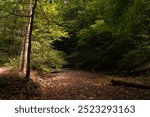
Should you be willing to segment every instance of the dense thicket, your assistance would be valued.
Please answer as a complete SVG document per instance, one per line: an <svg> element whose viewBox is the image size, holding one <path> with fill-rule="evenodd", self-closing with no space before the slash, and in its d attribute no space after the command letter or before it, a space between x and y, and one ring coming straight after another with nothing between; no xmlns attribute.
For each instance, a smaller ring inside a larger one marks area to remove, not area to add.
<svg viewBox="0 0 150 117"><path fill-rule="evenodd" d="M133 70L133 69L145 66L149 66L150 54L150 45L149 47L150 41L150 5L149 0L85 0L87 1L81 0L71 0L61 8L66 22L65 26L70 35L70 39L63 42L64 43L57 43L58 47L60 44L64 45L59 49L61 49L67 52L69 56L68 59L71 65L75 67L82 68L102 70Z"/></svg>

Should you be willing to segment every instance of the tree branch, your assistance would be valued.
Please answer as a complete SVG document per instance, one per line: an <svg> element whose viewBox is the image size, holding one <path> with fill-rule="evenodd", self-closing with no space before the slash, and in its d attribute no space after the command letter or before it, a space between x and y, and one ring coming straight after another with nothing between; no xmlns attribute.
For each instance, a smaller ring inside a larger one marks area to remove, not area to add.
<svg viewBox="0 0 150 117"><path fill-rule="evenodd" d="M31 15L23 15L14 13L3 9L0 9L2 11L10 14L11 15L17 16L20 17L31 17Z"/></svg>

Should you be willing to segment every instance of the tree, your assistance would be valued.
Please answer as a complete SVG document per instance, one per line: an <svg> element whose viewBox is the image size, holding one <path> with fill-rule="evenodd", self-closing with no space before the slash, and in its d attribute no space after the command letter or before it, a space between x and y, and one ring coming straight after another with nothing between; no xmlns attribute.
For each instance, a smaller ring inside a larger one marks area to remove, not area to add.
<svg viewBox="0 0 150 117"><path fill-rule="evenodd" d="M1 1L0 6L1 21L0 25L1 23L1 29L0 27L1 31L0 30L1 34L1 38L0 36L1 44L1 49L0 49L1 51L5 57L3 58L2 56L2 62L3 60L6 61L1 63L5 64L4 63L9 61L8 56L10 57L14 57L19 54L20 50L19 51L20 47L21 35L21 25L22 21L21 18L20 18L15 14L20 14L21 10L20 12L20 1L16 1L14 4L13 1Z"/></svg>
<svg viewBox="0 0 150 117"><path fill-rule="evenodd" d="M40 44L41 49L43 49L45 45L44 46L44 42L47 45L45 51L46 50L44 54L47 56L46 59L40 58L43 59L45 62L43 62L43 63L39 61L39 63L44 64L44 65L40 65L45 67L46 61L51 60L47 58L49 57L48 56L56 59L50 59L52 60L48 63L52 62L53 66L49 66L51 67L55 67L59 68L63 62L62 53L62 52L55 51L53 47L52 46L53 41L58 40L62 37L67 37L67 31L66 33L62 26L63 25L62 18L60 14L59 6L56 2L55 4L54 2L50 4L48 0L43 1L39 1L35 0L36 1L18 1L20 3L17 3L17 1L4 2L7 3L6 8L2 8L1 11L5 13L11 15L9 16L13 16L17 17L21 20L18 26L15 27L19 29L24 31L19 34L21 40L21 35L22 37L22 44L20 39L20 45L22 45L22 50L21 49L14 51L19 53L13 57L17 57L16 59L11 59L10 62L14 65L18 64L18 66L20 62L17 56L21 56L18 54L21 53L22 64L22 68L21 68L24 72L26 76L27 79L29 79L30 73L30 67L38 68L35 63L33 66L32 62L36 59L34 57L35 53L32 57L34 58L30 58L31 54L31 49L33 53L39 48L34 47L33 43L33 48L32 50L31 47L31 36L33 31L34 33L32 38L34 44L35 41L36 42ZM35 14L37 14L34 23L35 28L33 28L34 13ZM8 11L8 6L13 4L14 6L9 10ZM14 7L18 7L17 12L14 12ZM41 54L38 54L38 57L42 57L43 53L39 53ZM18 49L19 45L14 45L15 48ZM53 57L49 55L54 52ZM38 5L38 9L36 10L35 10L37 5ZM15 40L9 39L13 42L15 42ZM43 13L44 14L44 18L46 19L43 19ZM16 22L12 22L13 25ZM53 51L48 50L50 49L54 50ZM48 51L52 52L48 54ZM5 32L4 34L6 35L6 31L3 32ZM5 20L8 21L8 20L9 19ZM8 49L10 49L9 46Z"/></svg>
<svg viewBox="0 0 150 117"><path fill-rule="evenodd" d="M25 76L28 81L30 78L30 62L31 48L31 40L32 36L33 24L35 11L37 3L37 0L34 1L36 2L34 2L32 7L32 0L30 2L30 17L28 29L27 36L28 40L27 38L28 42L28 47L27 54L28 52L27 57L27 67L26 76Z"/></svg>
<svg viewBox="0 0 150 117"><path fill-rule="evenodd" d="M57 51L57 50L53 43L56 41L61 41L62 38L66 38L68 37L68 33L65 31L63 26L64 24L63 18L61 14L62 10L61 12L60 6L57 2L53 2L51 5L48 1L40 1L37 8L38 9L36 12L35 16L35 20L34 25L35 27L33 31L32 51L31 60L31 68L39 71L46 72L50 72L54 69L58 69L62 67L62 65L66 63L64 57L65 59L65 55L64 52L60 51Z"/></svg>

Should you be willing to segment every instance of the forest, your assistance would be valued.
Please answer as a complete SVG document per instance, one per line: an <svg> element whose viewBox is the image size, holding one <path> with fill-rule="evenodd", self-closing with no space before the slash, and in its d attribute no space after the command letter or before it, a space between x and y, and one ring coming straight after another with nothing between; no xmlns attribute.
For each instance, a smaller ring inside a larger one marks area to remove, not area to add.
<svg viewBox="0 0 150 117"><path fill-rule="evenodd" d="M0 0L0 99L150 99L150 0Z"/></svg>

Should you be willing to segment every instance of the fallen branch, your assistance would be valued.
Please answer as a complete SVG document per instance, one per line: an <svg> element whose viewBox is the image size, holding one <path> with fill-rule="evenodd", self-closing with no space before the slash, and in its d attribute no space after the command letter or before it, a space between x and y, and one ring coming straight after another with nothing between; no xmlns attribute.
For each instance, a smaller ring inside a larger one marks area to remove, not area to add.
<svg viewBox="0 0 150 117"><path fill-rule="evenodd" d="M143 89L150 89L150 86L147 85L134 83L120 80L111 80L111 82L113 85L114 86L122 86L131 87Z"/></svg>

